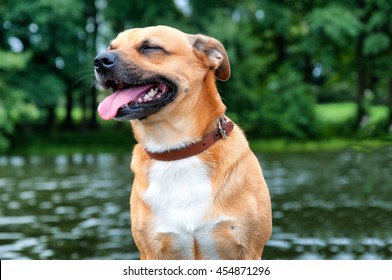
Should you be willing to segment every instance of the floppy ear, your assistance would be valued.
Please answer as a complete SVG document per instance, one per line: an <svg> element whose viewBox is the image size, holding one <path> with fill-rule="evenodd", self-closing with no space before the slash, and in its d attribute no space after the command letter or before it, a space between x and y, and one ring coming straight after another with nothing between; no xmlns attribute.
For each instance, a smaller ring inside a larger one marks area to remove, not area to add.
<svg viewBox="0 0 392 280"><path fill-rule="evenodd" d="M211 37L206 36L197 34L198 35L191 35L191 42L194 49L205 54L207 58L210 67L215 70L215 74L216 78L222 81L228 80L230 76L230 66L228 58L225 50L222 44L217 40Z"/></svg>

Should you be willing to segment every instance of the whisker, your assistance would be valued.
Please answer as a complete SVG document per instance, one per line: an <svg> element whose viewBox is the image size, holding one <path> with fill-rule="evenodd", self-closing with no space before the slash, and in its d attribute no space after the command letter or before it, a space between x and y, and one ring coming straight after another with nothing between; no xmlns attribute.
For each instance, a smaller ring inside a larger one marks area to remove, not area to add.
<svg viewBox="0 0 392 280"><path fill-rule="evenodd" d="M88 74L86 75L85 75L79 78L74 82L72 86L74 87L76 84L87 78L91 78L94 77L93 81L94 80L95 83L95 78L94 74Z"/></svg>
<svg viewBox="0 0 392 280"><path fill-rule="evenodd" d="M94 73L94 70L89 68L88 69L77 71L79 72L77 72L73 74L78 74L88 72Z"/></svg>
<svg viewBox="0 0 392 280"><path fill-rule="evenodd" d="M87 74L85 73L90 74L94 74L94 70L90 68L86 68L86 69L78 71L78 72L73 73L74 76L77 76L83 74Z"/></svg>
<svg viewBox="0 0 392 280"><path fill-rule="evenodd" d="M96 83L95 79L94 81L91 81L89 86L88 87L88 91L91 92L93 87L95 87Z"/></svg>

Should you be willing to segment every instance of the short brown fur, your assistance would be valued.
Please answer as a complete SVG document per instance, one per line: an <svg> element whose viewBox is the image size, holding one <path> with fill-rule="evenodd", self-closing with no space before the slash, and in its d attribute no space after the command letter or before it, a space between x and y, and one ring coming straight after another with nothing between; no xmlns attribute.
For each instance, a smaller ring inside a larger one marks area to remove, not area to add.
<svg viewBox="0 0 392 280"><path fill-rule="evenodd" d="M178 238L175 233L159 233L154 230L154 215L150 206L143 198L143 194L149 187L149 171L154 162L145 151L148 141L159 143L169 148L179 144L197 142L216 127L218 119L224 115L226 108L222 102L215 84L215 79L228 80L230 73L229 61L223 46L215 39L201 35L190 35L169 27L159 26L140 29L133 29L122 32L112 42L109 50L118 53L121 60L127 64L125 71L129 71L143 78L158 74L169 78L178 84L178 96L158 112L144 119L131 121L134 134L138 143L134 149L131 168L135 175L131 197L131 218L134 240L139 249L142 259L179 259L188 258L201 259L208 258L198 237L203 228L195 228L193 243L188 245L193 249L192 257L185 255L183 250L175 242ZM216 252L219 259L260 259L265 245L270 237L272 228L270 195L257 159L250 149L242 130L236 125L227 139L219 141L206 151L197 156L208 166L212 190L212 205L203 219L204 222L217 221L211 232ZM146 56L137 51L139 47L145 41L163 46L165 51ZM221 215L231 218L219 222Z"/></svg>

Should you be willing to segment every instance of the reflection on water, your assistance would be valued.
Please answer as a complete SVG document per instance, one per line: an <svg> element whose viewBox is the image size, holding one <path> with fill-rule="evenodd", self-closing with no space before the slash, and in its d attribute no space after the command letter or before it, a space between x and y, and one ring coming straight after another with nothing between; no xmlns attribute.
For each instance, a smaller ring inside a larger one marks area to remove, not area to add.
<svg viewBox="0 0 392 280"><path fill-rule="evenodd" d="M25 258L42 259L86 259L107 258L112 259L137 258L138 255L133 244L129 226L129 197L131 181L131 175L129 169L130 155L113 155L109 154L89 155L76 154L72 156L60 155L56 157L0 157L0 259L21 259Z"/></svg>
<svg viewBox="0 0 392 280"><path fill-rule="evenodd" d="M274 228L272 237L265 251L266 256L271 255L276 259L392 259L392 183L392 146L376 152L364 153L353 151L347 151L339 153L321 153L281 155L267 155L261 157L266 178L269 183L272 200Z"/></svg>
<svg viewBox="0 0 392 280"><path fill-rule="evenodd" d="M132 179L129 169L130 155L104 154L76 154L71 156L41 157L0 156L0 259L137 259L139 255L132 239L129 223L129 197ZM274 227L272 237L264 251L264 257L268 259L392 259L392 190L391 186L392 172L392 147L375 152L363 153L349 150L340 153L274 154L259 155L272 198Z"/></svg>

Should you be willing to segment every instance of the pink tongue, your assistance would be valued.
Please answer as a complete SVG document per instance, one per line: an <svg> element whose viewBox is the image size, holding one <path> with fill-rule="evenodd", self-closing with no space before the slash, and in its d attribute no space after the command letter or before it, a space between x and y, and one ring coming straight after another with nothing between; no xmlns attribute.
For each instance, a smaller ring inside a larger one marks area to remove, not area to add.
<svg viewBox="0 0 392 280"><path fill-rule="evenodd" d="M108 96L99 104L98 108L98 112L102 119L106 120L113 119L117 113L120 107L136 100L139 96L141 94L154 86L151 84L147 85L139 86L116 91L112 94Z"/></svg>

